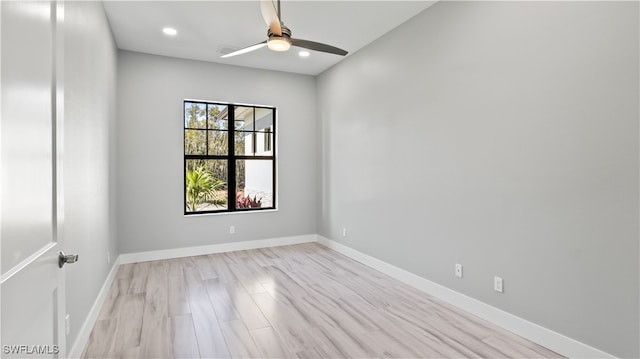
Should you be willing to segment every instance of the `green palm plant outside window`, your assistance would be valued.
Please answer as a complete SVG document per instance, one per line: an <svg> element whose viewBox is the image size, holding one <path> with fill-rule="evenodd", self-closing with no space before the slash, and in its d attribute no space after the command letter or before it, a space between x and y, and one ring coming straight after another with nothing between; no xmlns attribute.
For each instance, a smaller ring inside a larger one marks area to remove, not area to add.
<svg viewBox="0 0 640 359"><path fill-rule="evenodd" d="M189 211L197 211L201 205L207 201L214 201L218 199L218 191L224 187L225 182L215 178L210 172L204 169L204 167L199 167L192 171L188 171L185 178L186 186L187 207Z"/></svg>

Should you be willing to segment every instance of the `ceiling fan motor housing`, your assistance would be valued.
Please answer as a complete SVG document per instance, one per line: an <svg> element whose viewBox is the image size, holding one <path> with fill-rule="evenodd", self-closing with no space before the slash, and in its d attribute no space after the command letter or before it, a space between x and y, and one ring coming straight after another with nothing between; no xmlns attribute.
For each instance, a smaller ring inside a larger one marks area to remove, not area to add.
<svg viewBox="0 0 640 359"><path fill-rule="evenodd" d="M267 32L268 38L277 37L282 37L291 38L292 33L290 29L283 24L281 24L281 28L282 36L275 35L271 30L272 29L268 29Z"/></svg>

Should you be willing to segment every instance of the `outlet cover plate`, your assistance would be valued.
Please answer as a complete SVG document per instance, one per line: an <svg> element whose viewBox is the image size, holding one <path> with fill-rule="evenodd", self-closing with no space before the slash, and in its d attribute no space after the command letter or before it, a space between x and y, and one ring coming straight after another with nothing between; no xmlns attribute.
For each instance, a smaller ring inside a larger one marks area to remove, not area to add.
<svg viewBox="0 0 640 359"><path fill-rule="evenodd" d="M503 293L503 278L495 276L494 279L494 290L498 292Z"/></svg>

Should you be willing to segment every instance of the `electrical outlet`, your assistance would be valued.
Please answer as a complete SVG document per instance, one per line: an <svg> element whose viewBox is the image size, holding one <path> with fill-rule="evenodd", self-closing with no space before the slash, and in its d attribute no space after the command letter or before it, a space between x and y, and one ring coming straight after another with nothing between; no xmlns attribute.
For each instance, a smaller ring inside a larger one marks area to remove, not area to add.
<svg viewBox="0 0 640 359"><path fill-rule="evenodd" d="M455 264L455 276L459 278L462 278L463 276L463 266L460 264Z"/></svg>
<svg viewBox="0 0 640 359"><path fill-rule="evenodd" d="M498 276L494 277L494 290L498 292L503 293L503 278L497 277Z"/></svg>
<svg viewBox="0 0 640 359"><path fill-rule="evenodd" d="M346 227L343 227L342 231L342 235L343 237L347 237L347 231Z"/></svg>
<svg viewBox="0 0 640 359"><path fill-rule="evenodd" d="M65 317L65 326L66 336L68 336L70 332L70 316L68 313Z"/></svg>
<svg viewBox="0 0 640 359"><path fill-rule="evenodd" d="M233 225L229 227L229 233L231 234L235 234L235 225L234 227Z"/></svg>

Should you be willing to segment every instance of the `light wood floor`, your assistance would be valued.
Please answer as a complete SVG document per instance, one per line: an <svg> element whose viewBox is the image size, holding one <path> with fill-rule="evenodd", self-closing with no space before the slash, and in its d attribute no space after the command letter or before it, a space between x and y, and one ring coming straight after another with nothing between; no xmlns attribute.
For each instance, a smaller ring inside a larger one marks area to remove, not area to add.
<svg viewBox="0 0 640 359"><path fill-rule="evenodd" d="M83 358L325 358L380 358L384 357L417 358L534 358L561 357L555 353L449 305L324 247L316 243L122 265L84 351Z"/></svg>

